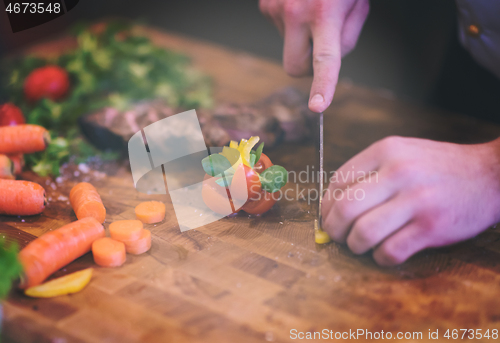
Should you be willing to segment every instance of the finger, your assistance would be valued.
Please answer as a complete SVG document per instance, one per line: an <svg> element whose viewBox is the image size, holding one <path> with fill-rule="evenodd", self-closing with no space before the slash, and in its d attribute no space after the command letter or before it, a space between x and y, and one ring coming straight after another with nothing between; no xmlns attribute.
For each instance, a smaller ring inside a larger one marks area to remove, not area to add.
<svg viewBox="0 0 500 343"><path fill-rule="evenodd" d="M258 5L259 9L263 15L269 18L270 18L269 11L269 6L270 0L259 0L259 1Z"/></svg>
<svg viewBox="0 0 500 343"><path fill-rule="evenodd" d="M285 71L292 76L300 76L309 75L312 71L311 65L312 53L311 37L309 31L305 25L294 23L286 23L285 30L284 40L283 63Z"/></svg>
<svg viewBox="0 0 500 343"><path fill-rule="evenodd" d="M282 37L284 36L285 26L281 16L277 15L272 15L271 17L274 24Z"/></svg>
<svg viewBox="0 0 500 343"><path fill-rule="evenodd" d="M418 222L412 221L384 241L380 246L376 248L373 254L373 257L378 264L384 266L390 266L400 264L405 261L415 253L428 247L430 240L427 235L422 234L422 227Z"/></svg>
<svg viewBox="0 0 500 343"><path fill-rule="evenodd" d="M270 5L269 3L270 9L270 15L274 23L281 35L282 37L284 34L284 27L285 27L282 14L283 12L283 5L281 1L277 0L270 0Z"/></svg>
<svg viewBox="0 0 500 343"><path fill-rule="evenodd" d="M340 40L340 33L343 23L342 19L337 20L333 19L325 22L313 28L312 37L313 35L313 64L314 76L310 94L309 107L311 111L319 113L324 111L330 104L333 98L334 92L337 84L341 61Z"/></svg>
<svg viewBox="0 0 500 343"><path fill-rule="evenodd" d="M353 50L357 42L365 21L368 15L369 11L369 2L366 0L358 0L346 18L344 25L342 29L341 40L341 53L342 57L343 57Z"/></svg>
<svg viewBox="0 0 500 343"><path fill-rule="evenodd" d="M374 208L361 216L355 221L346 241L350 250L356 254L362 254L381 243L385 239L405 225L410 221L414 213L414 208L411 199L404 199L397 194L395 197L384 203Z"/></svg>
<svg viewBox="0 0 500 343"><path fill-rule="evenodd" d="M374 183L360 183L351 188L346 188L340 200L336 200L330 210L322 224L323 227L334 240L341 243L345 242L353 223L364 213L385 202L394 195L396 191L394 183L389 182L384 184Z"/></svg>
<svg viewBox="0 0 500 343"><path fill-rule="evenodd" d="M380 159L379 154L375 153L375 149L373 145L356 155L349 160L336 171L335 171L330 179L330 183L327 192L330 197L324 197L322 205L322 214L324 219L331 209L331 208L338 197L339 192L344 190L348 186L352 186L361 181L365 181L378 183L378 171L380 164Z"/></svg>

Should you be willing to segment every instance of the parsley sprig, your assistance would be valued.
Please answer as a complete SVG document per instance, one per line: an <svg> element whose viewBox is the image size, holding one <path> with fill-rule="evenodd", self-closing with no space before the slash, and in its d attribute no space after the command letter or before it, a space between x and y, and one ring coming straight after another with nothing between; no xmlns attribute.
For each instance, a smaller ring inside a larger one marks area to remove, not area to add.
<svg viewBox="0 0 500 343"><path fill-rule="evenodd" d="M79 117L104 107L109 106L125 111L133 102L148 99L164 99L170 106L187 108L208 107L212 106L211 81L207 76L194 69L186 56L154 45L148 38L137 35L131 25L118 21L113 21L101 26L102 30L96 30L96 27L81 25L73 29L77 44L76 48L55 58L42 58L31 56L12 58L2 62L3 71L0 87L12 102L21 108L28 123L40 125L50 130L53 140L47 151L31 155L26 163L40 175L58 175L60 166L74 156L81 160L97 155L107 158L115 158L119 155L102 154L83 140L77 130L77 122ZM27 102L22 91L25 78L35 69L52 63L63 68L69 73L71 82L70 92L64 100L57 102L45 99L33 104Z"/></svg>

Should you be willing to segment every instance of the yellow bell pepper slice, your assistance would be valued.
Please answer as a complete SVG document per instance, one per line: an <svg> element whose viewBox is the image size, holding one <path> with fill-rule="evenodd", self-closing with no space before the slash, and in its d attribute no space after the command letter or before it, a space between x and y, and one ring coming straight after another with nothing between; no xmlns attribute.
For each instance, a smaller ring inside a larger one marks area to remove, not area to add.
<svg viewBox="0 0 500 343"><path fill-rule="evenodd" d="M250 166L250 153L253 147L256 145L260 138L257 136L253 136L248 139L249 140L243 139L241 139L238 149L240 152L242 156L242 160L245 165Z"/></svg>
<svg viewBox="0 0 500 343"><path fill-rule="evenodd" d="M244 155L243 154L243 149L247 143L247 140L245 139L241 139L240 144L239 142L238 148L237 148L240 153L242 158L242 162L246 165L249 165L248 160L246 160Z"/></svg>
<svg viewBox="0 0 500 343"><path fill-rule="evenodd" d="M328 234L324 231L320 230L316 230L318 231L315 231L315 243L320 244L325 244L330 242L331 240L331 239Z"/></svg>
<svg viewBox="0 0 500 343"><path fill-rule="evenodd" d="M252 136L247 142L243 149L242 150L242 154L247 161L249 162L250 160L250 153L253 148L258 142L260 138L257 136Z"/></svg>
<svg viewBox="0 0 500 343"><path fill-rule="evenodd" d="M331 240L330 236L324 231L320 228L318 224L318 220L316 219L314 223L315 233L315 243L320 244L325 244L330 242Z"/></svg>
<svg viewBox="0 0 500 343"><path fill-rule="evenodd" d="M75 293L81 291L91 280L93 270L92 268L88 268L47 282L41 285L30 287L24 291L27 296L39 298L49 298L64 295Z"/></svg>
<svg viewBox="0 0 500 343"><path fill-rule="evenodd" d="M223 150L220 154L227 158L234 170L242 163L243 163L242 160L240 152L235 148L225 146L224 145Z"/></svg>
<svg viewBox="0 0 500 343"><path fill-rule="evenodd" d="M242 138L239 144L235 141L231 140L229 145L229 149L228 147L223 147L223 151L220 153L228 159L235 169L238 165L242 163L250 167L250 153L253 148L258 142L261 138L258 136L252 136L247 140ZM235 158L234 153L231 149L236 149L241 156L241 160Z"/></svg>

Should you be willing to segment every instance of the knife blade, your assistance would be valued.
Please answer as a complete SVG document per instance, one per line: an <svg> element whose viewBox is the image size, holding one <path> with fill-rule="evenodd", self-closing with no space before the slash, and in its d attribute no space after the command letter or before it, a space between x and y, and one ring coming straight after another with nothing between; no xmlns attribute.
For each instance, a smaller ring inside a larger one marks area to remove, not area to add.
<svg viewBox="0 0 500 343"><path fill-rule="evenodd" d="M323 202L324 167L323 162L324 141L323 118L323 112L319 113L318 125L319 133L318 138L319 142L318 144L319 148L318 159L319 168L318 187L318 210L317 217L314 221L314 241L318 244L325 244L331 242L330 236L324 231L322 227L323 225L322 221L323 217L321 213L321 209Z"/></svg>
<svg viewBox="0 0 500 343"><path fill-rule="evenodd" d="M318 187L318 198L317 217L314 221L315 237L315 242L318 244L324 244L329 243L331 239L328 234L322 228L322 204L323 198L324 176L324 127L323 112L320 112L318 120L318 127L319 131L318 138L318 146L319 150L317 155L318 159L319 168Z"/></svg>
<svg viewBox="0 0 500 343"><path fill-rule="evenodd" d="M318 215L317 213L318 226L321 230L322 224L322 209L323 191L324 181L323 177L324 171L324 129L323 112L321 112L319 116L319 181L318 179L319 185L318 189L319 193L318 198L319 199L318 204Z"/></svg>

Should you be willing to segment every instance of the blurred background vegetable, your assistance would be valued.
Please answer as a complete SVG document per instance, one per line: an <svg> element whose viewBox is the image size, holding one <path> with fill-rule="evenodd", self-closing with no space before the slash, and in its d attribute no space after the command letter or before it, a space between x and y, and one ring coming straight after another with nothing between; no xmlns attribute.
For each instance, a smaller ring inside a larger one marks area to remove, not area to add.
<svg viewBox="0 0 500 343"><path fill-rule="evenodd" d="M17 257L18 252L18 248L17 244L13 243L8 244L4 237L0 237L0 300L6 297L10 290L13 282L16 278L18 278L22 270L22 267Z"/></svg>
<svg viewBox="0 0 500 343"><path fill-rule="evenodd" d="M77 121L80 116L104 107L113 107L121 111L127 109L133 102L146 99L160 98L172 106L189 108L208 107L212 106L211 85L209 78L192 68L187 57L176 52L157 47L144 37L135 36L127 23L116 21L90 26L81 25L72 29L78 45L75 49L52 59L39 58L34 56L6 59L2 65L2 90L13 104L19 106L28 123L42 125L51 131L52 142L46 151L31 155L26 158L27 165L40 175L58 175L60 166L72 158L80 162L86 161L89 157L98 156L104 160L118 158L117 153L101 153L80 137ZM70 78L68 85L64 70Z"/></svg>

